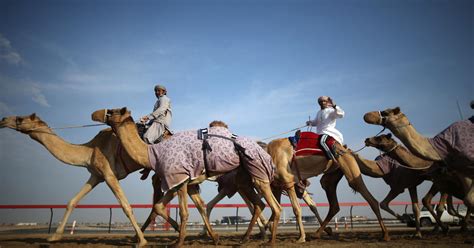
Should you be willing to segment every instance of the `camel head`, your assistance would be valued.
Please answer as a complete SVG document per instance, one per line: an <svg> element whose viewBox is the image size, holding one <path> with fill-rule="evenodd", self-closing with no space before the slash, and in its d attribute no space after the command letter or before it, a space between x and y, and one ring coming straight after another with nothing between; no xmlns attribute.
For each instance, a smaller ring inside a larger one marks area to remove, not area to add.
<svg viewBox="0 0 474 248"><path fill-rule="evenodd" d="M128 108L124 107L123 108L113 109L104 109L98 110L92 113L91 117L93 121L104 123L110 126L114 123L121 123L126 119L131 117L131 112L126 109Z"/></svg>
<svg viewBox="0 0 474 248"><path fill-rule="evenodd" d="M48 127L46 123L41 120L34 112L33 114L26 116L11 116L3 118L0 122L0 128L10 128L19 131L23 133L27 133L44 127Z"/></svg>
<svg viewBox="0 0 474 248"><path fill-rule="evenodd" d="M405 115L401 112L399 107L398 107L391 109L391 108L381 111L375 111L369 112L364 115L364 121L369 124L378 125L379 125L390 128L399 126L404 125L409 125L409 122Z"/></svg>
<svg viewBox="0 0 474 248"><path fill-rule="evenodd" d="M365 141L365 145L373 147L385 152L388 152L392 150L399 145L398 144L392 137L392 134L384 134L386 135L381 135L368 138Z"/></svg>

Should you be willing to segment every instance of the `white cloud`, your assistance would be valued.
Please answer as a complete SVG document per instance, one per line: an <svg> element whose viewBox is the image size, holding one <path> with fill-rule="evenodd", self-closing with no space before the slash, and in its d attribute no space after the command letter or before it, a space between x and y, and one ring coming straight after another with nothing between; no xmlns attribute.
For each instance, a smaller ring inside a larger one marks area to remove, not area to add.
<svg viewBox="0 0 474 248"><path fill-rule="evenodd" d="M39 85L31 85L31 88L30 86L29 90L32 96L32 100L37 103L44 107L50 107L50 106L46 98L43 94L38 86Z"/></svg>
<svg viewBox="0 0 474 248"><path fill-rule="evenodd" d="M28 80L16 79L0 75L0 98L7 97L5 96L12 97L19 97L24 98L25 96L30 97L33 102L37 103L41 106L46 107L50 107L46 97L45 96L42 91L43 86L36 82ZM7 105L3 106L0 101L0 111L10 111Z"/></svg>
<svg viewBox="0 0 474 248"><path fill-rule="evenodd" d="M10 64L17 65L21 64L24 62L22 58L19 53L15 51L15 50L11 45L10 41L6 38L0 33L0 60L6 61L6 62Z"/></svg>

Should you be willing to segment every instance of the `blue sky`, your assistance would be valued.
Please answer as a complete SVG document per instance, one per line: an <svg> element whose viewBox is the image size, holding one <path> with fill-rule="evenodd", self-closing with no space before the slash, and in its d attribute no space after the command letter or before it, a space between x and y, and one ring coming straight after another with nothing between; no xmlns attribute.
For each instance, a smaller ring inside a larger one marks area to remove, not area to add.
<svg viewBox="0 0 474 248"><path fill-rule="evenodd" d="M474 113L468 106L473 98L473 1L368 1L144 1L5 1L0 1L0 116L37 114L52 127L91 124L90 114L97 109L127 106L135 118L151 112L155 99L152 87L157 83L167 86L174 113L172 129L176 131L201 128L216 119L227 122L235 134L260 139L273 136L303 125L310 115L313 119L317 110L316 97L329 94L346 112L346 117L338 122L337 127L345 135L345 143L355 150L361 148L365 138L376 134L381 128L365 124L361 116L368 111L400 106L420 132L427 136L433 136L461 117L458 104L465 119ZM3 171L0 175L0 204L65 204L88 179L87 170L61 164L40 145L23 134L3 128L0 132L0 159ZM120 182L131 203L147 203L151 201L151 182L141 182L137 172ZM86 143L102 128L90 128L57 130L58 134L70 143ZM0 222L37 219L47 221L48 215L32 211L0 210ZM106 184L99 186L80 203L98 204L117 203ZM380 202L388 192L388 188L382 180L364 177L369 189ZM360 195L354 195L343 179L338 188L339 201L364 201ZM107 212L78 210L71 218L86 220L107 219ZM317 202L328 202L315 177L310 188ZM214 183L207 182L202 185L204 200L209 201L217 191ZM378 151L367 148L360 153L368 159L374 159ZM418 192L421 198L431 183L424 183ZM143 221L147 211L136 210L139 221ZM227 199L222 203L241 203L241 198ZM408 193L404 193L395 200L409 200ZM373 216L369 210L359 209L361 214ZM212 219L228 212L219 209ZM343 216L349 211L343 208ZM287 208L287 216L293 216ZM192 219L199 219L195 213Z"/></svg>

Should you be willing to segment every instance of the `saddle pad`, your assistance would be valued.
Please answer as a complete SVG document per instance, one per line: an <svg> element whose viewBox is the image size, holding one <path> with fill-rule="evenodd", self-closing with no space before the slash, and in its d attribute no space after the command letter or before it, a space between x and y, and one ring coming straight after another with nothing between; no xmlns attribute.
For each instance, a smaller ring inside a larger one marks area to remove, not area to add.
<svg viewBox="0 0 474 248"><path fill-rule="evenodd" d="M326 155L323 149L326 149L328 153L331 153L330 149L334 146L335 142L336 142L334 138L328 135L325 141L325 147L321 147L320 140L322 136L313 132L301 132L299 140L295 150L295 156L322 155Z"/></svg>

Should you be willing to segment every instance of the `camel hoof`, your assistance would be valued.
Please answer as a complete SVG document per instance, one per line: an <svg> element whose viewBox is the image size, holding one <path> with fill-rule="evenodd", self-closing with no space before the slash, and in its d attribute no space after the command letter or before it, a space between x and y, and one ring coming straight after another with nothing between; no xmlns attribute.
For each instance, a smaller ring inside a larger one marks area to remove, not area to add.
<svg viewBox="0 0 474 248"><path fill-rule="evenodd" d="M142 240L138 243L139 248L140 247L143 247L147 245L147 241L144 239Z"/></svg>
<svg viewBox="0 0 474 248"><path fill-rule="evenodd" d="M269 240L266 244L266 245L273 246L275 245L276 241L274 240Z"/></svg>
<svg viewBox="0 0 474 248"><path fill-rule="evenodd" d="M297 241L296 239L296 243L304 243L306 241L305 238L306 237L300 237Z"/></svg>
<svg viewBox="0 0 474 248"><path fill-rule="evenodd" d="M53 234L51 237L47 238L47 241L51 242L58 241L62 239L62 235L60 234Z"/></svg>
<svg viewBox="0 0 474 248"><path fill-rule="evenodd" d="M334 235L333 234L332 228L331 227L328 227L324 228L324 231L330 236Z"/></svg>
<svg viewBox="0 0 474 248"><path fill-rule="evenodd" d="M215 234L213 238L212 238L214 242L215 245L218 245L219 243L219 235L217 234Z"/></svg>
<svg viewBox="0 0 474 248"><path fill-rule="evenodd" d="M315 239L321 239L321 235L318 231L314 236Z"/></svg>
<svg viewBox="0 0 474 248"><path fill-rule="evenodd" d="M389 235L385 235L384 234L383 241L390 241L391 239Z"/></svg>
<svg viewBox="0 0 474 248"><path fill-rule="evenodd" d="M249 238L247 237L243 237L240 241L239 243L242 244L244 244L248 242L249 240Z"/></svg>
<svg viewBox="0 0 474 248"><path fill-rule="evenodd" d="M419 232L417 232L413 237L413 238L418 239L422 239L422 234Z"/></svg>

